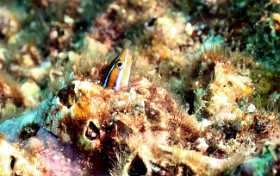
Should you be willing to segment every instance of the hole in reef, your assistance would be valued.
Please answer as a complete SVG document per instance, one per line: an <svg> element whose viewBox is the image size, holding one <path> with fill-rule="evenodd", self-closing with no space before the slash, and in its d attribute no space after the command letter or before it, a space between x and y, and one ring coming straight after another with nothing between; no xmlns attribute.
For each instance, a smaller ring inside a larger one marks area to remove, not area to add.
<svg viewBox="0 0 280 176"><path fill-rule="evenodd" d="M94 139L100 138L100 134L99 130L96 126L92 121L90 121L85 132L85 136L90 140L96 140Z"/></svg>
<svg viewBox="0 0 280 176"><path fill-rule="evenodd" d="M58 96L61 103L69 108L73 105L76 99L76 94L74 88L75 90L75 85L70 85L66 87L65 87L60 90L59 91L57 95Z"/></svg>
<svg viewBox="0 0 280 176"><path fill-rule="evenodd" d="M194 103L196 95L195 94L192 90L186 90L188 91L184 92L184 99L185 103L187 103L189 105L188 114L191 115L195 113L195 108Z"/></svg>
<svg viewBox="0 0 280 176"><path fill-rule="evenodd" d="M15 165L16 159L15 157L11 155L11 161L10 166L13 171Z"/></svg>
<svg viewBox="0 0 280 176"><path fill-rule="evenodd" d="M157 20L157 18L153 17L151 18L150 18L149 22L147 24L148 27L152 27L155 23Z"/></svg>
<svg viewBox="0 0 280 176"><path fill-rule="evenodd" d="M144 163L141 158L137 155L133 160L131 163L128 173L130 173L127 175L132 176L146 175L147 171L147 169Z"/></svg>
<svg viewBox="0 0 280 176"><path fill-rule="evenodd" d="M228 140L232 138L235 139L237 135L237 134L239 131L241 125L240 124L240 123L229 122L227 123L226 124L222 126L224 134L225 134L225 139Z"/></svg>
<svg viewBox="0 0 280 176"><path fill-rule="evenodd" d="M179 174L187 176L192 176L196 174L190 169L192 168L187 167L189 166L184 165L181 173Z"/></svg>
<svg viewBox="0 0 280 176"><path fill-rule="evenodd" d="M31 137L36 135L38 130L39 130L40 126L41 125L34 123L30 123L32 124L28 124L21 129L19 136L19 138L23 140L31 138Z"/></svg>

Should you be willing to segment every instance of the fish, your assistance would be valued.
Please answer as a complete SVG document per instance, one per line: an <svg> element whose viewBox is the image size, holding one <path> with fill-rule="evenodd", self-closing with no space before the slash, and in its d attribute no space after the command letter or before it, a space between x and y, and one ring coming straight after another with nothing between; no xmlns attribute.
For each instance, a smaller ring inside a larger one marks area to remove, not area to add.
<svg viewBox="0 0 280 176"><path fill-rule="evenodd" d="M122 87L126 87L128 86L131 69L132 63L132 57L129 52L129 49L125 49L122 53L113 60L108 67L107 70L102 79L101 82L102 87L106 88L110 88L116 91L120 90Z"/></svg>

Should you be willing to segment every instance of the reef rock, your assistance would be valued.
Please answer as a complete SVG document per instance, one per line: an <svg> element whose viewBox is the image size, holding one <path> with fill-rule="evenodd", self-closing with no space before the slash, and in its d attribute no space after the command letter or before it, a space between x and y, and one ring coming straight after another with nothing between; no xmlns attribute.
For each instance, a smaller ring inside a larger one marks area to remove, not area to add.
<svg viewBox="0 0 280 176"><path fill-rule="evenodd" d="M58 91L57 95L52 99L50 111L45 120L43 120L45 128L52 132L65 142L77 144L82 150L89 151L93 151L100 150L101 147L114 146L124 143L128 135L143 134L150 130L154 133L164 131L169 133L167 137L165 143L177 143L174 139L195 140L200 134L200 125L195 119L183 113L181 107L177 105L170 94L161 87L157 87L145 79L138 82L127 91L121 91L117 92L110 89L105 89L99 85L90 82L75 80L67 86Z"/></svg>

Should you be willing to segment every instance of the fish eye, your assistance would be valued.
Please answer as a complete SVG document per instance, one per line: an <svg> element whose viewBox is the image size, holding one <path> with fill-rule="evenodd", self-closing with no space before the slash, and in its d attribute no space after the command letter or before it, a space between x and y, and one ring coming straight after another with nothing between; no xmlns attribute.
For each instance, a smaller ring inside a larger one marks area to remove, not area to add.
<svg viewBox="0 0 280 176"><path fill-rule="evenodd" d="M117 68L118 67L120 67L124 64L120 61L116 63Z"/></svg>

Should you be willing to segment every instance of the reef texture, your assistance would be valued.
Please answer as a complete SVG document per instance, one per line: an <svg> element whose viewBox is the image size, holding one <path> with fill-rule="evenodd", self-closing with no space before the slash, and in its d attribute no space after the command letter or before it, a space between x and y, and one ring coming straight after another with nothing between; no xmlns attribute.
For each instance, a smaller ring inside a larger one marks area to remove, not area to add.
<svg viewBox="0 0 280 176"><path fill-rule="evenodd" d="M76 0L64 1L39 0L15 1L1 0L0 6L0 174L5 175L241 175L280 175L280 127L279 123L280 75L280 39L280 4L279 0L263 1L227 1L197 0L193 1L143 0L127 0L105 1ZM125 49L129 49L133 60L129 84L118 91L101 87L100 81L106 74L110 61Z"/></svg>

